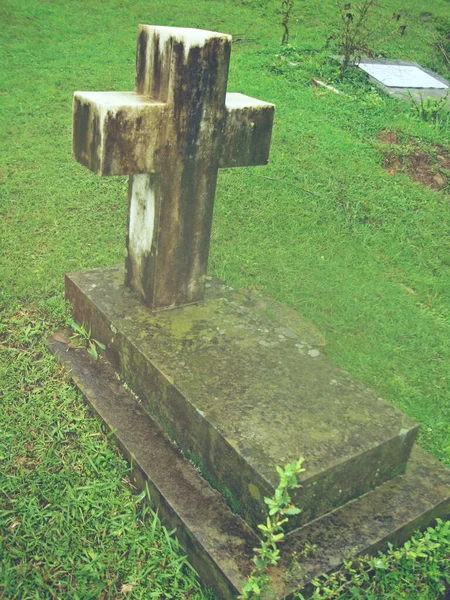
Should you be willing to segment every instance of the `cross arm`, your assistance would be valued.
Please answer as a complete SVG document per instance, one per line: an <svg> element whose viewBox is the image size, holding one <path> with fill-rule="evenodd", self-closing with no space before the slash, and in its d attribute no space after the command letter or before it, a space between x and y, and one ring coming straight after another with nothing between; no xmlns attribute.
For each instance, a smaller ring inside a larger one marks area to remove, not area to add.
<svg viewBox="0 0 450 600"><path fill-rule="evenodd" d="M166 116L166 105L132 92L75 92L73 108L73 155L76 160L99 175L126 175L153 172L159 170L158 159Z"/></svg>
<svg viewBox="0 0 450 600"><path fill-rule="evenodd" d="M239 93L227 93L225 105L226 115L224 133L224 141L219 162L219 167L236 167L241 166L264 165L268 163L271 138L275 107L273 104L261 101Z"/></svg>

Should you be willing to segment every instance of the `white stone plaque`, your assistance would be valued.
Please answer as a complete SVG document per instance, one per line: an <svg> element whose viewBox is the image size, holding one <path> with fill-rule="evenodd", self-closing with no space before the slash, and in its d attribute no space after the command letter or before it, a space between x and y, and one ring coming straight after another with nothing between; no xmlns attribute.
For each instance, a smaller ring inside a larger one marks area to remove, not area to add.
<svg viewBox="0 0 450 600"><path fill-rule="evenodd" d="M370 63L360 62L358 66L363 70L383 84L389 87L404 88L424 88L445 89L449 86L430 75L417 66L392 64Z"/></svg>

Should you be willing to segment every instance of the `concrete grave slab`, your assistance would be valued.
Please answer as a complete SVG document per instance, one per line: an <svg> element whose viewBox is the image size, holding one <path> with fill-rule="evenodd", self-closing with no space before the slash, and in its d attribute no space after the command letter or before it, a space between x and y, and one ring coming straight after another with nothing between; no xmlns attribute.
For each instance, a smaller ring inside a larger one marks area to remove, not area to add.
<svg viewBox="0 0 450 600"><path fill-rule="evenodd" d="M388 94L404 100L419 102L428 97L447 100L448 106L450 106L450 82L439 75L424 68L416 62L397 60L379 59L361 58L356 65L368 74L371 81L381 89Z"/></svg>
<svg viewBox="0 0 450 600"><path fill-rule="evenodd" d="M365 71L374 78L384 85L389 87L406 88L417 88L448 89L449 86L428 73L418 66L410 65L369 63L359 62L358 67Z"/></svg>
<svg viewBox="0 0 450 600"><path fill-rule="evenodd" d="M66 275L66 297L73 304L76 321L88 323L94 337L107 345L106 355L122 378L140 398L143 406L160 424L213 485L224 493L232 507L254 527L263 521L266 513L265 496L273 496L278 480L276 466L290 462L297 456L304 456L308 468L301 480L302 487L292 497L304 509L297 519L291 519L290 526L296 527L370 491L382 483L404 472L417 430L417 424L327 360L321 349L313 344L308 329L291 327L296 319L290 310L281 320L268 315L256 294L242 295L213 279L202 304L152 314L123 284L123 270L119 267Z"/></svg>
<svg viewBox="0 0 450 600"><path fill-rule="evenodd" d="M230 510L222 496L203 479L196 468L185 458L129 391L117 379L114 368L103 359L96 361L83 349L68 350L66 345L51 338L49 347L57 355L79 389L113 435L132 468L132 479L140 491L148 486L154 504L167 528L176 528L177 536L204 583L212 587L221 599L235 600L252 568L253 549L259 543L256 534L241 518ZM397 545L407 540L416 529L426 526L437 518L446 518L450 513L450 472L420 449L415 446L405 474L382 485L370 493L288 534L283 542L280 565L270 573L275 597L289 599L299 590L308 598L313 588L311 581L324 573L329 573L341 567L350 556L375 553L386 548L389 542ZM305 552L305 548L315 548L313 552Z"/></svg>

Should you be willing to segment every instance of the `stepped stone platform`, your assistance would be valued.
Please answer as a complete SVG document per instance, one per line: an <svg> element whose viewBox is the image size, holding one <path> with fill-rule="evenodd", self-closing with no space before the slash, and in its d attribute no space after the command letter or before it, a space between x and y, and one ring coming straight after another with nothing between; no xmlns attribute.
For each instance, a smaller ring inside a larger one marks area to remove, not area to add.
<svg viewBox="0 0 450 600"><path fill-rule="evenodd" d="M122 451L131 464L134 483L141 489L148 483L152 499L167 526L174 529L204 583L214 588L220 597L228 600L236 597L252 567L253 548L258 544L256 533L242 518L232 512L221 495L206 482L191 462L187 460L135 397L116 377L115 368L102 357L97 362L83 349L68 349L59 336L49 341L50 348L58 357L82 393L113 435ZM306 598L312 590L311 581L318 575L336 570L351 555L370 553L385 549L388 542L399 544L408 539L415 529L428 525L437 517L444 518L450 514L450 473L415 445L404 476L398 476L359 498L289 533L282 547L282 563L271 573L275 598L291 598L296 591L302 591ZM315 550L298 560L307 544Z"/></svg>
<svg viewBox="0 0 450 600"><path fill-rule="evenodd" d="M252 566L253 549L258 543L255 525L265 519L264 496L271 495L277 483L276 467L304 455L306 471L294 501L303 509L297 520L290 518L289 532L283 545L282 563L272 572L276 597L288 597L299 590L308 595L314 577L338 568L349 555L374 552L407 539L416 528L428 525L436 518L450 515L450 472L414 445L418 425L332 363L324 356L322 336L296 313L260 293L239 293L217 280L208 280L205 302L168 311L152 312L123 283L123 268L116 267L66 275L66 296L72 303L76 320L92 329L92 335L107 346L99 361L94 361L83 349L72 349L53 339L49 344L66 367L78 387L109 428L131 464L137 487L149 485L153 500L170 527L176 527L179 538L204 582L214 587L221 598L235 598ZM313 554L297 561L307 544L317 546Z"/></svg>
<svg viewBox="0 0 450 600"><path fill-rule="evenodd" d="M140 398L143 407L159 424L212 485L222 492L232 508L255 528L266 516L265 496L272 496L278 482L277 467L304 455L306 470L293 500L302 507L302 514L289 522L292 529L321 516L404 472L417 431L417 424L330 362L316 344L317 334L297 320L296 328L293 310L282 318L270 312L270 300L264 301L258 294L241 295L217 280L209 282L205 302L153 314L124 284L123 268L117 267L67 275L66 295L73 305L76 321L89 324L93 337L106 344L106 355L120 376Z"/></svg>

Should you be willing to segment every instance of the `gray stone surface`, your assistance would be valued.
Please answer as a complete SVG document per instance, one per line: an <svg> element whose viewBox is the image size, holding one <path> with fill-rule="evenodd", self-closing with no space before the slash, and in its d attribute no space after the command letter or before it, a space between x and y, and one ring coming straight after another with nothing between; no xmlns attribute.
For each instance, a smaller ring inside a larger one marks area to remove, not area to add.
<svg viewBox="0 0 450 600"><path fill-rule="evenodd" d="M232 36L204 30L141 25L138 31L135 92L76 92L74 97L73 120L73 156L82 164L100 175L129 175L129 199L126 274L126 283L153 309L165 309L200 301L203 297L218 168L266 164L268 160L274 111L274 105L237 93L226 93Z"/></svg>
<svg viewBox="0 0 450 600"><path fill-rule="evenodd" d="M152 499L166 525L177 530L177 535L205 584L212 586L222 599L235 599L251 569L253 552L258 540L253 531L237 516L230 512L220 495L203 480L196 469L187 461L115 376L114 369L104 360L95 361L82 349L67 351L67 345L50 339L50 345L68 371L75 383L116 439L122 451L131 463L135 483L141 490L148 484ZM413 452L405 475L384 484L365 496L289 534L282 545L282 563L272 574L276 598L290 598L297 589L307 596L311 589L311 580L319 575L339 568L348 557L386 549L388 541L398 545L406 540L415 529L429 525L436 517L445 518L450 515L450 473L435 460L416 447ZM314 552L301 556L307 544L316 546Z"/></svg>
<svg viewBox="0 0 450 600"><path fill-rule="evenodd" d="M359 62L358 67L365 71L372 77L387 87L402 88L441 89L448 89L449 86L432 75L426 72L418 66L414 65L394 64L373 62L369 63L365 62Z"/></svg>
<svg viewBox="0 0 450 600"><path fill-rule="evenodd" d="M360 62L367 64L402 66L416 67L448 87L443 89L416 87L414 86L408 87L394 87L386 85L374 77L369 75L369 79L376 85L386 93L390 95L407 101L419 103L424 99L428 97L434 98L438 100L445 99L447 105L450 109L450 82L439 75L422 67L416 62L397 60L379 59L361 58Z"/></svg>
<svg viewBox="0 0 450 600"><path fill-rule="evenodd" d="M262 521L267 510L262 498L273 495L278 478L275 468L304 455L307 469L301 480L302 487L294 497L304 508L298 519L290 521L292 526L311 520L368 491L404 471L417 430L417 424L329 361L321 349L311 343L310 327L292 327L296 314L291 310L281 317L267 313L258 296L239 294L218 281L211 281L204 304L152 314L124 285L122 268L111 268L73 274L66 277L66 295L73 305L76 321L88 323L94 337L107 345L107 355L123 378L141 399L143 405L194 462L213 485L224 493L231 505L254 526Z"/></svg>

